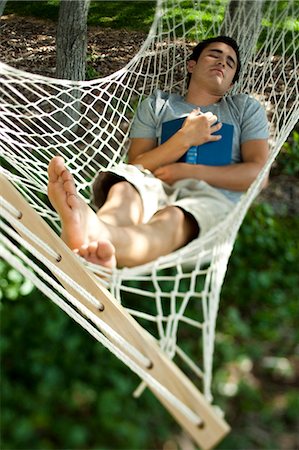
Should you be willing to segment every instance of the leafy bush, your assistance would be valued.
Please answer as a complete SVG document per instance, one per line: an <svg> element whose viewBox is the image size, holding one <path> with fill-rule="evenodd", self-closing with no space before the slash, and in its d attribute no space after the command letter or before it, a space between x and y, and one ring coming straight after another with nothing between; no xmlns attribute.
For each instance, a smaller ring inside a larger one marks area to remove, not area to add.
<svg viewBox="0 0 299 450"><path fill-rule="evenodd" d="M148 448L159 448L166 437L171 425L176 426L154 397L148 391L137 401L132 398L132 394L139 383L138 378L104 348L93 339L58 308L36 290L26 295L19 294L17 299L10 294L17 286L15 281L9 280L10 290L7 286L2 291L2 325L1 329L2 383L1 401L2 405L1 424L2 440L1 449L73 449ZM15 270L5 264L1 266L2 274ZM19 286L23 286L26 281L20 277Z"/></svg>
<svg viewBox="0 0 299 450"><path fill-rule="evenodd" d="M279 157L274 167L273 174L283 174L291 176L298 176L299 170L299 131L298 125L292 133L287 141L283 146Z"/></svg>
<svg viewBox="0 0 299 450"><path fill-rule="evenodd" d="M232 434L218 447L224 449L269 448L295 448L298 442L295 431L298 424L298 416L293 415L294 406L298 404L299 396L295 388L298 377L298 353L299 332L296 322L299 315L298 292L299 266L299 253L296 246L299 226L299 217L277 217L269 204L260 204L251 209L240 231L229 266L222 293L222 298L217 326L214 387L217 399L227 413L227 420L233 426ZM284 444L289 435L288 445Z"/></svg>
<svg viewBox="0 0 299 450"><path fill-rule="evenodd" d="M12 269L3 263L0 267L2 278L2 325L1 351L2 355L2 413L1 417L2 449L113 449L129 448L133 449L162 448L165 441L179 432L178 427L151 393L147 392L138 400L132 399L132 393L138 384L138 378L37 291ZM295 447L299 397L296 388L296 349L299 339L297 321L299 310L297 290L298 270L298 252L295 247L299 217L276 217L269 205L263 204L252 208L242 227L232 256L223 290L217 326L214 378L215 403L222 407L232 428L231 434L219 445L219 449L285 448L286 438Z"/></svg>

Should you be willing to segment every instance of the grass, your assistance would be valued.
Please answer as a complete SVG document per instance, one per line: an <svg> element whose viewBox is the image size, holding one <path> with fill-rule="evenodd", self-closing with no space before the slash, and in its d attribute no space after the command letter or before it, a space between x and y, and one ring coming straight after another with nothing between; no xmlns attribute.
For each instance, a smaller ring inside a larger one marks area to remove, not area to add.
<svg viewBox="0 0 299 450"><path fill-rule="evenodd" d="M156 0L140 0L134 1L116 0L110 1L91 1L88 16L88 25L117 29L123 29L148 32L155 16ZM201 38L203 34L202 30L206 31L210 29L212 23L216 21L220 25L223 18L228 0L215 0L213 3L208 0L202 0L196 10L194 7L194 2L190 0L180 2L180 6L174 6L163 14L164 24L168 26L174 23L177 25L175 32L176 36L182 36L186 30L189 30L187 36L190 40L196 40ZM57 21L58 19L59 6L60 0L28 1L17 1L9 0L6 5L4 12L6 14L16 14L22 16L30 16ZM293 37L292 32L299 31L299 18L289 17L282 22L279 16L287 6L288 1L284 0L278 0L274 7L273 1L265 0L265 7L270 13L267 20L263 20L264 27L271 29L274 26L278 33L282 27L286 30L285 43L285 48L289 48L288 52L293 52ZM261 45L264 40L266 35L265 33L261 35Z"/></svg>
<svg viewBox="0 0 299 450"><path fill-rule="evenodd" d="M58 20L59 0L37 1L15 1L11 0L8 1L4 10L4 14L16 14L22 16L31 16L43 19L48 19L56 21Z"/></svg>
<svg viewBox="0 0 299 450"><path fill-rule="evenodd" d="M143 30L148 31L154 18L155 10L155 1L106 1L102 2L91 2L88 19L88 24L96 26L106 26L117 29L125 28L132 30Z"/></svg>
<svg viewBox="0 0 299 450"><path fill-rule="evenodd" d="M93 26L109 27L116 29L141 30L148 31L152 22L154 17L156 4L154 0L152 1L92 1L90 5L88 17L88 25ZM11 1L8 1L4 12L6 14L17 14L21 16L29 16L56 21L58 20L59 4L59 0L35 1Z"/></svg>

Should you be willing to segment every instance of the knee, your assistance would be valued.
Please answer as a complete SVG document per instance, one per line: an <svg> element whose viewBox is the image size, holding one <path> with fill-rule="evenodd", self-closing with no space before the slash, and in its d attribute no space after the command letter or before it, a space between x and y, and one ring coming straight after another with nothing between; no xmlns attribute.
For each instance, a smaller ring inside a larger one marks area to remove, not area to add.
<svg viewBox="0 0 299 450"><path fill-rule="evenodd" d="M198 237L199 231L200 231L197 223L193 216L185 211L179 207L174 206L170 206L165 208L165 212L168 220L172 225L172 231L175 235L182 234L182 239L185 244Z"/></svg>
<svg viewBox="0 0 299 450"><path fill-rule="evenodd" d="M158 211L152 218L150 222L156 222L160 223L163 228L165 223L168 227L169 236L172 234L176 234L176 230L180 229L184 225L185 217L183 210L177 207L172 206L168 206Z"/></svg>
<svg viewBox="0 0 299 450"><path fill-rule="evenodd" d="M184 214L183 210L177 207L171 206L169 206L165 208L166 213L169 217L173 224L175 224L179 225L183 223L185 218L185 214Z"/></svg>
<svg viewBox="0 0 299 450"><path fill-rule="evenodd" d="M127 201L135 199L139 197L139 193L138 192L133 185L126 181L121 181L117 183L113 185L112 185L109 191L108 196L117 196L123 198L125 198Z"/></svg>

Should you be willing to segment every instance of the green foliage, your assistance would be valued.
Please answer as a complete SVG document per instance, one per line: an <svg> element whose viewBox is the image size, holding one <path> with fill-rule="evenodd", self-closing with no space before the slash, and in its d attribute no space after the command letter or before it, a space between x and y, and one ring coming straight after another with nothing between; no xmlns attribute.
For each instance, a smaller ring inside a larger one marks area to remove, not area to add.
<svg viewBox="0 0 299 450"><path fill-rule="evenodd" d="M90 80L94 79L99 78L100 74L99 73L92 65L88 64L86 66L86 74L85 78L86 80Z"/></svg>
<svg viewBox="0 0 299 450"><path fill-rule="evenodd" d="M139 0L135 1L113 0L111 1L91 1L88 16L88 25L113 28L117 29L140 30L148 32L155 16L156 0ZM175 16L178 26L176 29L176 35L179 36L200 18L203 28L209 28L211 24L216 18L220 25L224 15L227 0L217 0L212 3L208 0L202 0L199 4L198 9L194 10L194 2L187 0L180 3L180 8L172 8L170 12L164 15L166 22L170 14L172 21ZM24 16L30 16L57 21L58 17L59 7L60 0L20 1L9 0L5 8L4 14L14 13ZM275 26L276 32L280 33L282 26L285 30L285 37L282 46L278 49L278 53L283 51L291 53L293 50L293 45L292 30L299 30L299 22L295 17L290 17L284 22L279 21L279 13L283 11L287 5L288 0L279 0L277 8L277 15L272 0L266 0L264 8L270 10L270 18L273 10L273 21L264 22L264 26L271 27ZM265 36L263 33L260 39L260 44L264 44ZM195 33L191 32L188 39L194 39ZM183 21L182 28L178 25Z"/></svg>
<svg viewBox="0 0 299 450"><path fill-rule="evenodd" d="M118 29L123 28L135 30L139 30L148 31L154 18L156 1L121 1L91 1L88 16L88 25L114 28ZM59 4L60 0L34 1L14 1L12 0L7 2L5 9L5 14L16 13L23 16L32 16L45 19L58 20Z"/></svg>
<svg viewBox="0 0 299 450"><path fill-rule="evenodd" d="M83 448L94 449L128 448L133 449L148 448L159 448L172 426L176 427L173 421L148 391L138 400L133 400L132 394L139 382L136 376L53 304L36 290L12 300L9 289L5 287L2 298L1 342L0 346L2 363L1 420L2 450L17 449L79 449ZM8 279L8 285L15 290L16 282L23 287L25 280L19 274L17 281L15 276ZM2 264L2 276L15 271L4 264Z"/></svg>
<svg viewBox="0 0 299 450"><path fill-rule="evenodd" d="M167 19L173 21L177 24L176 31L177 36L183 35L187 30L191 30L187 35L189 40L197 39L200 34L204 35L206 29L209 29L212 23L216 21L220 26L224 16L226 0L216 0L212 3L208 0L203 0L198 8L194 10L194 1L183 1L178 7L171 8L163 17L165 20L165 27L167 23ZM198 22L202 24L201 30L197 29L194 29L194 24Z"/></svg>
<svg viewBox="0 0 299 450"><path fill-rule="evenodd" d="M249 213L241 229L228 269L222 293L222 301L221 305L226 319L220 322L220 332L232 339L236 339L237 352L241 353L245 350L255 359L265 356L271 347L275 349L276 356L289 356L294 353L296 344L299 340L299 330L294 324L294 317L299 314L299 307L297 299L299 270L299 252L296 246L299 224L299 216L276 218L271 207L266 204L256 205ZM265 343L265 347L258 345L261 341Z"/></svg>
<svg viewBox="0 0 299 450"><path fill-rule="evenodd" d="M102 1L104 2L93 1L90 6L88 20L88 24L97 26L114 28L118 29L122 28L147 31L150 27L154 18L156 3L155 1Z"/></svg>
<svg viewBox="0 0 299 450"><path fill-rule="evenodd" d="M296 355L299 338L299 332L296 322L299 315L298 292L299 266L298 237L299 217L277 217L269 204L260 204L251 209L241 228L229 266L222 293L222 298L217 326L214 385L216 398L226 412L228 422L232 424L233 431L218 448L228 449L265 448L265 449L282 448L284 440L288 434L294 446L296 441L295 430L298 425L298 415L294 415L294 409L298 404L299 396L295 389L297 376L296 369L299 360Z"/></svg>
<svg viewBox="0 0 299 450"><path fill-rule="evenodd" d="M2 364L1 425L3 450L18 449L128 449L162 448L165 441L178 432L178 427L151 393L147 392L138 400L132 399L132 393L138 384L137 377L68 317L30 285L25 290L26 280L3 262L1 268L2 307L1 346ZM296 350L299 339L297 320L299 313L297 287L299 260L296 246L299 217L277 217L269 205L261 204L251 209L240 231L230 263L222 294L217 326L214 372L215 403L221 405L232 428L232 433L217 447L221 449L284 448L282 444L287 435L294 443L298 419L299 396L296 388ZM197 337L183 335L187 345L196 345Z"/></svg>
<svg viewBox="0 0 299 450"><path fill-rule="evenodd" d="M59 4L60 0L35 1L19 1L9 0L5 7L4 13L7 14L15 13L24 16L31 16L41 18L43 19L58 20L58 16Z"/></svg>
<svg viewBox="0 0 299 450"><path fill-rule="evenodd" d="M265 42L266 36L266 29L267 27L274 31L274 40L281 35L281 30L284 29L284 39L277 41L276 54L282 54L282 53L290 55L294 54L295 51L294 46L295 45L293 32L299 30L299 23L298 18L291 15L286 18L282 19L280 15L288 6L289 0L279 0L275 3L275 7L273 7L273 0L266 0L264 4L264 9L269 15L269 20L263 20L263 24L265 28L261 34L259 39L258 46L262 46Z"/></svg>
<svg viewBox="0 0 299 450"><path fill-rule="evenodd" d="M289 138L287 142L283 146L281 152L276 165L273 172L276 173L283 174L291 176L298 176L299 172L299 128L297 127L292 133Z"/></svg>
<svg viewBox="0 0 299 450"><path fill-rule="evenodd" d="M33 291L33 286L30 281L23 278L15 269L8 266L4 261L0 260L0 299L5 298L12 300L18 299L19 295L28 295Z"/></svg>

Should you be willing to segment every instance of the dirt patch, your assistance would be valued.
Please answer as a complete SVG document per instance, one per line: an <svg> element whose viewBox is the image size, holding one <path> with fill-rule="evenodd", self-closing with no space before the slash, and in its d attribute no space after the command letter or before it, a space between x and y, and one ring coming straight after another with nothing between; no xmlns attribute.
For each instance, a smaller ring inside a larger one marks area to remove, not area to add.
<svg viewBox="0 0 299 450"><path fill-rule="evenodd" d="M0 29L1 37L0 45L1 59L5 62L13 67L33 73L54 77L55 75L56 57L56 23L52 21L42 20L31 17L19 17L12 14L1 17L1 25ZM87 65L94 70L93 74L102 77L109 75L125 66L138 51L146 36L147 35L141 32L104 28L89 27L88 32L88 36Z"/></svg>

